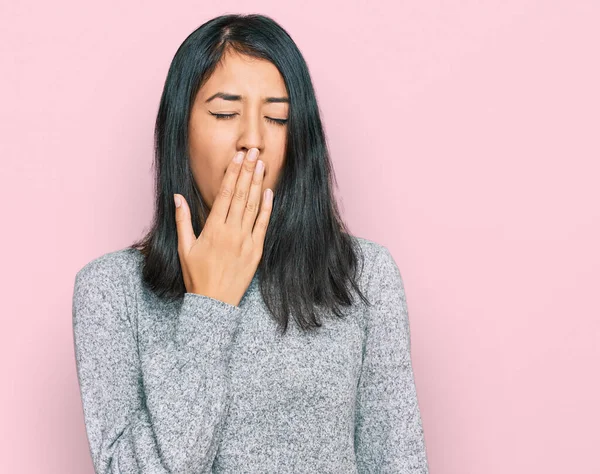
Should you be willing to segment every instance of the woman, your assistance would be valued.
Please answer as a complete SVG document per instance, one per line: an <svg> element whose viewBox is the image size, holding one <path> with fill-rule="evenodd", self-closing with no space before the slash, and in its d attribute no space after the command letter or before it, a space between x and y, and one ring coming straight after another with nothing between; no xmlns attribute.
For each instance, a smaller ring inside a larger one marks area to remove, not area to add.
<svg viewBox="0 0 600 474"><path fill-rule="evenodd" d="M399 270L386 246L349 234L340 218L332 192L333 175L316 99L306 64L290 36L270 18L260 15L223 15L200 26L180 46L169 69L156 121L156 212L152 228L142 241L90 261L76 275L73 302L73 320L77 367L87 434L94 466L97 473L301 472L362 473L379 472L428 473L427 460L411 360L409 324L404 287Z"/></svg>

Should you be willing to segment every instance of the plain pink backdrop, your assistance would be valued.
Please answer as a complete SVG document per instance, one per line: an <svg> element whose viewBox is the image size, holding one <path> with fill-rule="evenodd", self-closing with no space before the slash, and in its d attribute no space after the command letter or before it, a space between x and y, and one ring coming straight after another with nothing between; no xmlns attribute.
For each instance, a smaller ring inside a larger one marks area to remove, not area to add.
<svg viewBox="0 0 600 474"><path fill-rule="evenodd" d="M342 209L352 232L390 247L405 280L411 326L413 363L432 474L599 473L600 417L600 183L600 5L597 1L497 1L253 2L100 2L3 0L0 9L0 48L2 52L0 127L2 221L2 313L0 417L0 473L92 473L74 362L71 304L75 272L93 258L127 246L149 226L152 210L152 132L159 99L171 59L184 38L206 20L224 13L264 13L274 18L293 36L309 65L323 117L336 172Z"/></svg>

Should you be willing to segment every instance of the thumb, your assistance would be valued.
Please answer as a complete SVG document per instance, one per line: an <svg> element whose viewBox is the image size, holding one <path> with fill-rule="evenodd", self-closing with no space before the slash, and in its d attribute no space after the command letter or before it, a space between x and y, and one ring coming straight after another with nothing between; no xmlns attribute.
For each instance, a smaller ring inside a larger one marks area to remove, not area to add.
<svg viewBox="0 0 600 474"><path fill-rule="evenodd" d="M178 248L187 252L192 246L196 239L191 221L191 212L184 197L180 194L174 194L175 208L175 216L178 239Z"/></svg>

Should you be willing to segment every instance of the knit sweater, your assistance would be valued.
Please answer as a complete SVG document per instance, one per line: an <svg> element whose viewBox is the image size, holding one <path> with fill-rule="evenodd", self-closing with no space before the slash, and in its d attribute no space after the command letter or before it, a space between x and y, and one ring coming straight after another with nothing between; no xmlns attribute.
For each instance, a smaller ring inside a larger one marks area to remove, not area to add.
<svg viewBox="0 0 600 474"><path fill-rule="evenodd" d="M160 299L143 285L141 271L144 256L136 249L127 248L107 253L86 264L76 273L72 306L75 358L86 431L93 465L97 474L298 473L396 473L427 474L428 464L411 359L409 320L403 282L397 264L385 246L354 235L363 250L365 266L359 277L359 286L373 305L370 309L360 300L346 310L346 318L322 318L322 327L312 333L304 333L291 318L287 333L282 336L263 302L256 273L238 306L189 291L173 303Z"/></svg>

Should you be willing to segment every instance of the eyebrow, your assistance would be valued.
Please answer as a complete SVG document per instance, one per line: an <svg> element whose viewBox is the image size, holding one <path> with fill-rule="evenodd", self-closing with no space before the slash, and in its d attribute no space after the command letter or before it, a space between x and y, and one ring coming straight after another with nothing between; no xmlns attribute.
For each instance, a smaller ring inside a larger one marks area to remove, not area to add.
<svg viewBox="0 0 600 474"><path fill-rule="evenodd" d="M217 92L206 100L205 103L209 102L216 98L220 98L224 100L231 101L242 101L243 99L242 95L238 95L222 92ZM263 100L264 103L289 103L289 99L286 97L268 97Z"/></svg>

